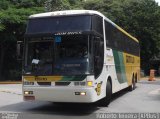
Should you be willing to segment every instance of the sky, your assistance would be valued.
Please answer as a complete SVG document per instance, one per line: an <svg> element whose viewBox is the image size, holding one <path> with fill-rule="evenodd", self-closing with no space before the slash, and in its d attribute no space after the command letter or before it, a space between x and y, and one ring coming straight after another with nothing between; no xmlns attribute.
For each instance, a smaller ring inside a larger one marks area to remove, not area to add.
<svg viewBox="0 0 160 119"><path fill-rule="evenodd" d="M158 3L160 7L160 0L156 0L154 1L158 2Z"/></svg>

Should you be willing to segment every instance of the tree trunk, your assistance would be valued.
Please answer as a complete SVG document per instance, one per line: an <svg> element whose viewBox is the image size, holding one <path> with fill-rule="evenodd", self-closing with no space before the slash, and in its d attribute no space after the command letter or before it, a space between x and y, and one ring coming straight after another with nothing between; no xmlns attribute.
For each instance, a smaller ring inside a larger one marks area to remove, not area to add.
<svg viewBox="0 0 160 119"><path fill-rule="evenodd" d="M0 49L0 80L3 80L3 75L2 74L3 68L4 64L3 66L4 62L5 51L5 47L4 49L3 44L1 44Z"/></svg>

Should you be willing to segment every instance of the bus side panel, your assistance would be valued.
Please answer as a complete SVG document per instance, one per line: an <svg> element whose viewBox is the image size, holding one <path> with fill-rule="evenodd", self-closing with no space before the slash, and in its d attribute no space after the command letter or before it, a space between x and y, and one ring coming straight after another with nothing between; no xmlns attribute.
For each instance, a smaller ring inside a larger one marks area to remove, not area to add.
<svg viewBox="0 0 160 119"><path fill-rule="evenodd" d="M112 80L112 92L114 93L120 91L120 90L125 88L129 85L128 84L126 76L126 71L124 63L123 53L115 50L113 50L109 48L108 49L106 55L107 55L106 58L107 56L106 61L106 65L107 73L106 71L107 77L108 78L110 76Z"/></svg>
<svg viewBox="0 0 160 119"><path fill-rule="evenodd" d="M125 68L123 53L115 50L113 50L115 64L116 72L118 80L120 84L127 82L126 73L126 66Z"/></svg>
<svg viewBox="0 0 160 119"><path fill-rule="evenodd" d="M140 64L140 58L136 56L130 54L124 53L123 52L124 62L124 63L126 71L126 75L128 83L128 85L131 85L132 83L132 78L134 78L135 80L137 74L137 78L139 78Z"/></svg>

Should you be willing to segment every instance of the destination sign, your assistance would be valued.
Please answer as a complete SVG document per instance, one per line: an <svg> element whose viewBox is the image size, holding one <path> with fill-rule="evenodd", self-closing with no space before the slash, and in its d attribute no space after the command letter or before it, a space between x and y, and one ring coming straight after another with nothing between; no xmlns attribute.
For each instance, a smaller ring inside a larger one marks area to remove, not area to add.
<svg viewBox="0 0 160 119"><path fill-rule="evenodd" d="M82 32L59 32L54 35L75 35L82 34Z"/></svg>

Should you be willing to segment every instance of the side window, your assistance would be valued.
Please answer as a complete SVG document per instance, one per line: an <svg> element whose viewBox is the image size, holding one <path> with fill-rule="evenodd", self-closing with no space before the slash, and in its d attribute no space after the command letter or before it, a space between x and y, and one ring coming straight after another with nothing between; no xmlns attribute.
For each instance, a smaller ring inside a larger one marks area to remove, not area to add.
<svg viewBox="0 0 160 119"><path fill-rule="evenodd" d="M95 78L99 78L98 77L102 71L103 67L104 59L104 43L103 39L99 37L95 37L94 40L94 70Z"/></svg>
<svg viewBox="0 0 160 119"><path fill-rule="evenodd" d="M112 39L113 37L112 43L114 40L114 46L113 44L114 49L121 51L123 51L123 47L122 43L123 45L122 40L122 35L120 30L114 27L113 26L112 35L113 36Z"/></svg>
<svg viewBox="0 0 160 119"><path fill-rule="evenodd" d="M92 29L98 33L102 35L103 35L103 19L101 17L94 15L92 17Z"/></svg>
<svg viewBox="0 0 160 119"><path fill-rule="evenodd" d="M128 36L122 32L118 29L116 28L110 23L105 20L105 30L106 46L109 47L110 47L116 50L118 50L124 52L133 54L139 56L139 44Z"/></svg>
<svg viewBox="0 0 160 119"><path fill-rule="evenodd" d="M111 32L110 28L110 24L106 21L105 22L105 31L106 45L107 47L112 45L110 43L111 37L110 32Z"/></svg>
<svg viewBox="0 0 160 119"><path fill-rule="evenodd" d="M120 47L121 51L123 51L124 53L125 49L125 43L122 32L118 32L120 33Z"/></svg>
<svg viewBox="0 0 160 119"><path fill-rule="evenodd" d="M140 55L140 51L139 53L140 50L140 47L138 43L136 43L136 55L139 56Z"/></svg>
<svg viewBox="0 0 160 119"><path fill-rule="evenodd" d="M127 49L126 51L127 47L126 43L127 45L126 41L125 36L122 32L121 34L121 41L123 48L123 52L127 52Z"/></svg>
<svg viewBox="0 0 160 119"><path fill-rule="evenodd" d="M126 52L129 53L129 46L130 48L129 44L129 41L127 37L128 36L125 36L126 48Z"/></svg>
<svg viewBox="0 0 160 119"><path fill-rule="evenodd" d="M112 35L113 35L114 47L116 50L118 47L118 42L117 33L117 29L114 27L113 26Z"/></svg>

